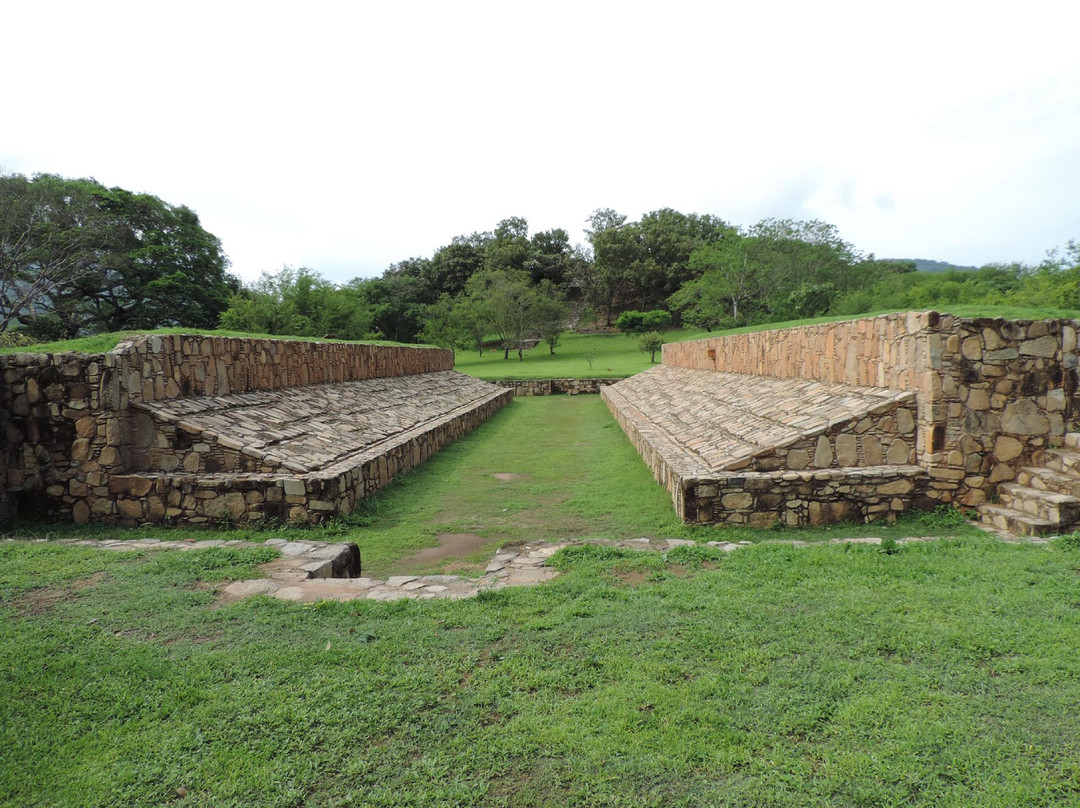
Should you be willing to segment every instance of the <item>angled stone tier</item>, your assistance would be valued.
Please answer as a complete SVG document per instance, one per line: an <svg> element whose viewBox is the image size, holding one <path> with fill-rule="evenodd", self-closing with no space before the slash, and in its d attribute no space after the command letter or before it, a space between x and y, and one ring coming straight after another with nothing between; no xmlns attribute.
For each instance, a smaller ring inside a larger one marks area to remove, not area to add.
<svg viewBox="0 0 1080 808"><path fill-rule="evenodd" d="M133 408L146 410L171 433L170 446L152 448L151 466L195 472L281 470L303 474L326 470L361 457L377 456L384 444L440 420L459 410L466 411L499 395L498 387L453 371L439 372L211 397L182 398L136 404Z"/></svg>
<svg viewBox="0 0 1080 808"><path fill-rule="evenodd" d="M142 402L132 407L142 413L133 432L144 437L131 450L136 473L112 476L109 484L122 520L135 522L167 520L190 524L221 520L244 522L273 518L312 522L351 510L360 498L387 484L397 473L422 463L447 443L471 430L512 399L512 392L459 373L440 372L209 397L183 398Z"/></svg>
<svg viewBox="0 0 1080 808"><path fill-rule="evenodd" d="M815 524L839 520L890 517L909 508L926 473L915 465L916 399L911 392L665 366L660 366L606 388L600 393L657 478L671 492L678 514L687 521L764 525L779 521L788 524Z"/></svg>

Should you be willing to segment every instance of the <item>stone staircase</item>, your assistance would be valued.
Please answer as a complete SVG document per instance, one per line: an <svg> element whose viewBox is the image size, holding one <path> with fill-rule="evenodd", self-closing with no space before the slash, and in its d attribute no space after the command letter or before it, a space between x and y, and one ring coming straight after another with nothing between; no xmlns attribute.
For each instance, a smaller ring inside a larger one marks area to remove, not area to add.
<svg viewBox="0 0 1080 808"><path fill-rule="evenodd" d="M998 529L1022 536L1042 536L1070 532L1080 521L1080 433L1066 433L1063 448L1045 450L1041 467L1024 467L1019 470L1015 481L998 485L998 503L979 505L980 521Z"/></svg>

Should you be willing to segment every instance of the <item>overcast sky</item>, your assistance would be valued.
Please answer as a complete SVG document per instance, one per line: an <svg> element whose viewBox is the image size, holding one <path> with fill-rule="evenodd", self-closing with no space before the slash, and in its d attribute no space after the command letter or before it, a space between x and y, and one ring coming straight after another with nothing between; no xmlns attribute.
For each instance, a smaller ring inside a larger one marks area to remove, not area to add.
<svg viewBox="0 0 1080 808"><path fill-rule="evenodd" d="M1018 260L1037 263L1048 249L1080 235L1080 2L733 3L719 2L329 2L38 2L5 4L0 52L0 167L9 172L85 176L194 208L206 229L220 237L236 273L247 281L285 264L311 267L336 282L379 274L394 261L429 254L459 234L488 229L512 214L526 217L533 231L563 226L577 242L590 211L610 206L634 219L661 207L713 215L746 226L766 217L817 218L836 224L845 240L880 257L922 257L968 264Z"/></svg>

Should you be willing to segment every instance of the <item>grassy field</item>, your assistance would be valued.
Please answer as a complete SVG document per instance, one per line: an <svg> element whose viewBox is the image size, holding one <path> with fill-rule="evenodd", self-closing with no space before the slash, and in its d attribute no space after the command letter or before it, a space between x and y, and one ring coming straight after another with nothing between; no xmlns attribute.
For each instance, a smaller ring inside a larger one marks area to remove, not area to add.
<svg viewBox="0 0 1080 808"><path fill-rule="evenodd" d="M424 465L396 479L392 485L363 502L362 508L348 517L315 529L276 526L257 530L218 530L215 538L259 540L276 537L356 542L360 546L365 573L378 576L403 572L455 571L467 573L481 569L497 547L507 542L589 537L619 539L642 537L732 541L782 539L823 541L840 533L847 536L978 535L979 531L949 514L918 514L895 526L877 525L771 530L689 527L677 520L669 495L655 481L598 396L521 397L471 434L449 446ZM189 529L149 528L24 524L6 530L7 535L25 538L185 538L200 534ZM457 552L432 561L413 558L426 548L436 548L447 543L457 544Z"/></svg>
<svg viewBox="0 0 1080 808"><path fill-rule="evenodd" d="M564 576L541 588L506 590L467 601L324 604L308 608L259 598L213 608L215 583L250 573L251 557L237 551L115 554L53 544L0 543L0 802L9 806L556 806L1061 806L1080 804L1080 621L1077 544L1005 545L985 536L907 546L890 556L870 548L757 546L726 555L703 548L656 554L581 547L555 557Z"/></svg>

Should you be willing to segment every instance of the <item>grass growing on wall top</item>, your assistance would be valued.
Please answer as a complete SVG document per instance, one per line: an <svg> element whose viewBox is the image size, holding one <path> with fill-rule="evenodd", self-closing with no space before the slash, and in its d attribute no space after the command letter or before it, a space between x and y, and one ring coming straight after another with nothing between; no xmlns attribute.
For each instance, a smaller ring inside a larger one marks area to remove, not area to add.
<svg viewBox="0 0 1080 808"><path fill-rule="evenodd" d="M552 357L545 342L524 353L525 361L519 361L515 351L504 361L502 350L487 350L482 358L473 351L458 350L454 369L485 379L604 378L623 378L650 368L649 355L638 350L638 338L621 334L605 335L570 334L563 335L560 345ZM748 326L708 332L703 329L677 329L666 332L663 336L667 342L679 342L697 339L790 328L878 316L897 312L881 311L864 314L830 316ZM1080 318L1080 311L1039 308L964 305L948 308L947 312L962 317L982 317L1012 319L1067 319ZM585 355L590 351L595 355L591 369Z"/></svg>
<svg viewBox="0 0 1080 808"><path fill-rule="evenodd" d="M56 353L73 352L89 354L103 353L110 351L123 341L139 335L156 334L175 334L297 341L303 341L319 343L341 343L395 345L406 344L388 341L352 341L281 335L272 335L223 330L211 330L192 328L173 327L169 328L105 333L76 339L14 347L10 346L0 347L0 354L21 353Z"/></svg>
<svg viewBox="0 0 1080 808"><path fill-rule="evenodd" d="M649 367L648 355L639 351L637 345L638 338L624 335L591 335L570 333L562 337L562 345L552 357L545 342L526 352L526 363L517 362L516 351L504 362L501 350L486 351L482 360L469 350L457 351L458 366L461 371L486 379L509 378L557 378L626 377ZM0 354L27 352L36 353L77 352L91 354L110 351L121 341L142 334L198 334L213 336L317 342L350 342L345 340L329 340L319 338L173 327L149 330L113 332L74 339L20 347L0 346ZM708 332L703 329L674 329L664 334L666 341L675 342L715 336L771 330L870 317L896 312L878 311L864 314L830 316L748 326ZM944 313L951 313L957 316L1014 319L1080 319L1080 311L1059 309L1004 306L959 305L939 309ZM583 353L590 346L597 356L590 370ZM358 344L407 345L403 343L380 340L361 340Z"/></svg>

